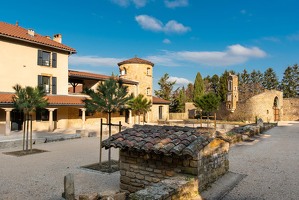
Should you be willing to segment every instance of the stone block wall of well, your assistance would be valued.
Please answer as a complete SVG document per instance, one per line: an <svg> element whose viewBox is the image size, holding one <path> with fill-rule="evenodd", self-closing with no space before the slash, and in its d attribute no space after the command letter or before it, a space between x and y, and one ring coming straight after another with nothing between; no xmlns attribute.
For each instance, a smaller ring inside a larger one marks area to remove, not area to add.
<svg viewBox="0 0 299 200"><path fill-rule="evenodd" d="M202 150L200 151L199 155L198 172L199 190L201 191L207 188L210 184L214 182L228 171L229 167L228 153L229 149L229 143L219 139L215 139Z"/></svg>
<svg viewBox="0 0 299 200"><path fill-rule="evenodd" d="M171 156L166 156L158 154L148 154L134 151L130 151L120 150L120 175L121 173L120 182L120 187L122 191L131 192L135 192L142 189L150 184L159 182L164 179L175 176L180 173L195 175L197 175L198 171L197 164L198 166L198 158L185 157Z"/></svg>

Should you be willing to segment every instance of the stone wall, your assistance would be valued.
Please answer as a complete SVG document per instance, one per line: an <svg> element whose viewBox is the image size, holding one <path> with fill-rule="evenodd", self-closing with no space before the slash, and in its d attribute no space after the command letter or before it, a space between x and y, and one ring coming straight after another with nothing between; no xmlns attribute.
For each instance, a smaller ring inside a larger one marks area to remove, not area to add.
<svg viewBox="0 0 299 200"><path fill-rule="evenodd" d="M228 153L229 151L229 143L224 141L225 140L218 139L216 138L210 143L200 152L199 157L198 172L199 190L201 191L207 188L210 184L214 182L228 171L229 167Z"/></svg>
<svg viewBox="0 0 299 200"><path fill-rule="evenodd" d="M283 102L284 104L283 97L283 93L279 91L273 90L269 90L254 96L250 98L245 101L239 101L237 104L236 110L233 112L228 111L225 107L225 105L223 105L218 109L217 114L217 119L227 120L232 121L248 121L255 122L256 117L261 119L265 122L274 122L274 110L273 108L274 104L274 100L277 96L278 100L278 105L280 120L282 119L283 113Z"/></svg>
<svg viewBox="0 0 299 200"><path fill-rule="evenodd" d="M198 161L197 159L188 158L182 157L170 156L166 156L155 154L150 154L140 153L133 151L126 151L120 150L120 175L121 173L120 182L120 187L122 191L131 192L135 192L153 183L157 183L164 179L175 176L176 174L181 173L189 174L193 175L197 175L198 171L197 167Z"/></svg>
<svg viewBox="0 0 299 200"><path fill-rule="evenodd" d="M198 181L196 178L188 176L175 176L177 177L170 178L154 184L144 189L132 194L130 194L129 199L131 200L150 199L161 200L170 199L168 200L175 199L201 199L201 198L198 191Z"/></svg>
<svg viewBox="0 0 299 200"><path fill-rule="evenodd" d="M215 139L201 150L197 158L192 158L188 156L167 156L159 154L149 154L138 152L120 150L120 187L122 191L133 193L150 185L180 174L188 174L198 177L200 191L208 187L213 182L228 171L229 165L228 157L229 143L219 139Z"/></svg>
<svg viewBox="0 0 299 200"><path fill-rule="evenodd" d="M282 117L284 121L298 121L299 119L299 98L287 98L283 99L283 117Z"/></svg>
<svg viewBox="0 0 299 200"><path fill-rule="evenodd" d="M169 113L169 120L181 120L188 119L188 113Z"/></svg>

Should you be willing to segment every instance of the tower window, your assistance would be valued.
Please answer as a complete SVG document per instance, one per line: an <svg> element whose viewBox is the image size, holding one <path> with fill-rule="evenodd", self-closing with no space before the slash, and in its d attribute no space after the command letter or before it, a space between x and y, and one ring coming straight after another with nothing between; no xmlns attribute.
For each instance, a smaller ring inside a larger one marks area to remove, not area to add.
<svg viewBox="0 0 299 200"><path fill-rule="evenodd" d="M151 75L150 72L150 68L147 68L147 72L146 73L148 76Z"/></svg>
<svg viewBox="0 0 299 200"><path fill-rule="evenodd" d="M151 95L149 86L146 90L146 95Z"/></svg>

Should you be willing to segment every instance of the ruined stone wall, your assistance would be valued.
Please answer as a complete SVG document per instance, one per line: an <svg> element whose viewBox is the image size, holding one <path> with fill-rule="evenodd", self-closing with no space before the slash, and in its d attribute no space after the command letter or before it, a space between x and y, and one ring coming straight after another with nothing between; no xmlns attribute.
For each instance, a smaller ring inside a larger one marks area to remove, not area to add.
<svg viewBox="0 0 299 200"><path fill-rule="evenodd" d="M283 102L284 104L283 97L283 93L279 91L273 90L269 90L254 96L250 98L245 101L239 101L237 104L236 110L234 112L230 112L226 109L224 105L223 105L218 109L217 114L217 119L227 120L232 121L248 121L255 122L256 117L261 119L265 122L274 122L274 100L277 96L278 100L278 104L277 106L279 110L279 115L281 120L282 119L283 113Z"/></svg>
<svg viewBox="0 0 299 200"><path fill-rule="evenodd" d="M150 184L159 182L164 179L174 176L179 173L191 174L192 175L197 175L198 171L197 167L198 161L197 159L182 157L170 156L166 156L155 154L148 154L135 152L131 151L132 152L120 150L120 175L121 173L120 182L120 186L121 190L131 192L135 192L142 189Z"/></svg>
<svg viewBox="0 0 299 200"><path fill-rule="evenodd" d="M207 188L210 184L214 182L228 171L229 167L228 153L229 149L229 143L224 141L220 139L215 139L202 150L201 151L199 155L198 173L199 189L201 191Z"/></svg>
<svg viewBox="0 0 299 200"><path fill-rule="evenodd" d="M299 119L299 98L284 98L283 101L283 115L282 120L287 121L298 121Z"/></svg>

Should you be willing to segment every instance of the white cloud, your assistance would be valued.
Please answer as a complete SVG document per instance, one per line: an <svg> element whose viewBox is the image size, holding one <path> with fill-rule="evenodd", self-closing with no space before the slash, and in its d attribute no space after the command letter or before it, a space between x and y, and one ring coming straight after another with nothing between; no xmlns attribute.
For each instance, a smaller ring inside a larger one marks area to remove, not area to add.
<svg viewBox="0 0 299 200"><path fill-rule="evenodd" d="M140 16L136 16L135 19L137 22L143 29L148 30L159 32L170 33L175 33L182 34L187 32L191 30L191 28L189 27L187 27L182 24L177 22L178 21L172 20L168 21L165 26L160 20L159 20L151 16L145 15L138 15Z"/></svg>
<svg viewBox="0 0 299 200"><path fill-rule="evenodd" d="M146 5L148 1L149 0L110 0L114 3L122 7L126 7L130 5L132 3L134 4L136 8L140 8L146 6Z"/></svg>
<svg viewBox="0 0 299 200"><path fill-rule="evenodd" d="M157 31L162 31L163 29L163 23L157 19L153 17L146 15L138 15L140 16L136 16L135 19L142 28L146 30Z"/></svg>
<svg viewBox="0 0 299 200"><path fill-rule="evenodd" d="M171 41L170 40L166 38L166 39L163 40L163 43L166 44L171 44Z"/></svg>
<svg viewBox="0 0 299 200"><path fill-rule="evenodd" d="M80 56L74 55L69 58L69 64L75 66L88 66L105 67L113 67L117 66L117 63L122 61L126 59L120 58L108 58L93 56Z"/></svg>
<svg viewBox="0 0 299 200"><path fill-rule="evenodd" d="M187 32L191 30L189 27L185 27L183 24L179 23L174 20L172 20L168 22L167 23L164 28L164 32L169 33L183 33Z"/></svg>
<svg viewBox="0 0 299 200"><path fill-rule="evenodd" d="M190 65L190 62L192 65L196 64L211 66L227 66L241 64L247 61L252 58L262 58L268 55L264 51L257 47L245 47L239 44L228 46L226 50L222 51L182 51L174 52L164 51L162 55L151 56L147 58L156 64L156 65L169 66L169 67L182 66Z"/></svg>
<svg viewBox="0 0 299 200"><path fill-rule="evenodd" d="M188 6L189 3L188 0L164 0L165 6L169 8L183 7Z"/></svg>
<svg viewBox="0 0 299 200"><path fill-rule="evenodd" d="M187 79L178 77L174 77L170 76L168 80L172 82L175 81L176 81L176 85L187 85L192 82Z"/></svg>

